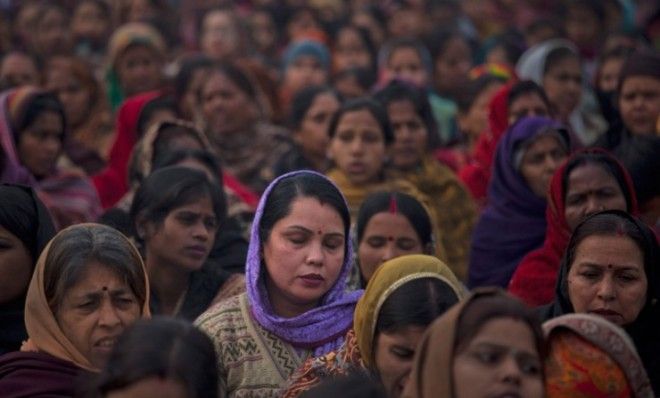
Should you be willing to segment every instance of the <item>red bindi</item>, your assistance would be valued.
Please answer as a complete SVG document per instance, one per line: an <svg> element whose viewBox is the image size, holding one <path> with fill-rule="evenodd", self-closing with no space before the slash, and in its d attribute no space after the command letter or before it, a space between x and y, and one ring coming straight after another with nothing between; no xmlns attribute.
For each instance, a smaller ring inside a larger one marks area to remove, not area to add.
<svg viewBox="0 0 660 398"><path fill-rule="evenodd" d="M386 239L391 242L392 241L394 241L394 237L392 236L390 236Z"/></svg>

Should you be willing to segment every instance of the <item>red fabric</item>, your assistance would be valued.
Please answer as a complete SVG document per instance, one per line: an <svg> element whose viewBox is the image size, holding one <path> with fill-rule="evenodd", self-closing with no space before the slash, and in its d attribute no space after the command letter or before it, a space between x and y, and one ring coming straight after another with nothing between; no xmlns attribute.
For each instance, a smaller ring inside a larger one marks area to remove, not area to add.
<svg viewBox="0 0 660 398"><path fill-rule="evenodd" d="M241 183L233 176L223 171L223 185L231 190L244 202L253 209L256 210L260 197L254 193L247 187Z"/></svg>
<svg viewBox="0 0 660 398"><path fill-rule="evenodd" d="M513 83L510 83L499 89L493 97L489 105L489 127L479 137L475 145L474 152L471 157L471 162L458 171L458 176L467 187L477 202L483 204L487 195L487 190L492 171L492 166L498 142L508 128L508 114L507 99Z"/></svg>
<svg viewBox="0 0 660 398"><path fill-rule="evenodd" d="M531 306L538 306L548 304L553 301L557 276L560 266L561 259L568 245L571 233L565 217L565 205L564 200L565 194L562 184L569 158L555 173L551 181L548 204L546 212L547 227L545 240L542 247L531 252L524 257L514 273L508 288L509 292ZM626 169L617 161L616 163L624 175L631 200L630 207L630 213L638 216L639 210L635 190L630 176ZM609 153L601 149L585 149L575 153L572 157L585 153Z"/></svg>
<svg viewBox="0 0 660 398"><path fill-rule="evenodd" d="M114 143L110 151L108 163L105 169L92 177L92 181L95 186L104 209L112 207L128 190L127 171L129 159L133 148L137 140L137 125L140 114L147 103L161 95L161 91L152 91L128 98L120 106L117 117L117 131Z"/></svg>

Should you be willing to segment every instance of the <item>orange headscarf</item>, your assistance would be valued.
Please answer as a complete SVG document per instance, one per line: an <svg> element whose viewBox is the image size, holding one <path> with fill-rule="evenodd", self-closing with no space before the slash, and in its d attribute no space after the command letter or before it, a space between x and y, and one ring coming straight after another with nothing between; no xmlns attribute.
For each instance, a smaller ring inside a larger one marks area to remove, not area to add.
<svg viewBox="0 0 660 398"><path fill-rule="evenodd" d="M35 351L44 352L63 360L69 361L82 368L93 371L99 371L96 367L90 363L89 359L82 355L63 333L47 300L45 290L44 272L47 265L46 261L53 241L60 235L77 228L111 228L97 224L88 223L74 225L59 232L45 247L38 260L27 293L25 312L25 319L26 327L29 338L21 347L21 351ZM139 266L144 276L146 293L145 300L142 304L141 315L144 318L150 317L149 304L149 287L146 269L138 251L130 241L122 235L130 249L132 255Z"/></svg>

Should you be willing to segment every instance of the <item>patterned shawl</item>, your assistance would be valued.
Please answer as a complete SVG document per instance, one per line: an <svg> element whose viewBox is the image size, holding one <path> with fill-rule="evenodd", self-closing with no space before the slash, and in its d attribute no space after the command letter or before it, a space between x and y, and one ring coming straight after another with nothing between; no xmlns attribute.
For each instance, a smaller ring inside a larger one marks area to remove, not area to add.
<svg viewBox="0 0 660 398"><path fill-rule="evenodd" d="M335 283L321 300L319 306L300 315L290 318L286 318L276 315L270 302L263 277L265 273L262 256L262 243L259 237L259 228L265 205L272 190L282 180L302 174L312 174L327 179L321 174L310 171L298 171L286 174L274 180L266 189L260 201L252 226L250 243L248 251L246 269L247 296L249 301L254 319L260 326L296 347L303 348L310 348L314 350L314 356L320 356L339 348L343 341L345 334L351 326L355 304L361 295L362 291L346 293L346 286L352 263L352 255L353 251L350 237L346 235L345 250L345 256L341 271Z"/></svg>

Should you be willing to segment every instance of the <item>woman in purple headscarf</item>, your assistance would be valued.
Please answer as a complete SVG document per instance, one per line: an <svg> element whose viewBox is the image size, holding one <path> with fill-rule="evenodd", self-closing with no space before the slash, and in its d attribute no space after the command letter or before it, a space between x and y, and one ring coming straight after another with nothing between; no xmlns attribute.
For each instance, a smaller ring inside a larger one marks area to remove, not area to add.
<svg viewBox="0 0 660 398"><path fill-rule="evenodd" d="M271 183L262 196L253 224L246 266L247 292L223 302L201 315L195 323L213 339L219 359L220 378L230 397L243 396L278 397L287 379L309 356L321 356L339 347L352 323L354 307L362 292L345 293L346 284L351 265L350 220L348 209L342 193L325 177L312 171L299 171L283 175Z"/></svg>
<svg viewBox="0 0 660 398"><path fill-rule="evenodd" d="M547 192L552 175L569 153L570 141L567 131L556 121L543 117L522 118L511 126L498 145L495 159L493 175L488 192L487 204L476 226L472 239L468 283L469 288L481 286L495 286L506 287L515 269L525 254L541 246L545 236L546 223L545 216Z"/></svg>

